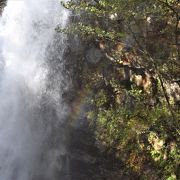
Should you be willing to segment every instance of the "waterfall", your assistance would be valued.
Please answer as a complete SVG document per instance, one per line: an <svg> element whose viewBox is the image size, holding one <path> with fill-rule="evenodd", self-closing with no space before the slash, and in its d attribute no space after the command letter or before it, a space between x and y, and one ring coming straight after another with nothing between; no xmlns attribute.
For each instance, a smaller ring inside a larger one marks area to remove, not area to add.
<svg viewBox="0 0 180 180"><path fill-rule="evenodd" d="M66 37L58 34L54 31L57 25L64 27L68 19L68 13L60 4L59 0L9 0L0 20L0 180L47 180L66 179L65 170L66 165L65 129L63 128L64 120L68 110L65 104L63 104L61 96L63 92L67 87L65 77L63 77L63 51L65 47Z"/></svg>

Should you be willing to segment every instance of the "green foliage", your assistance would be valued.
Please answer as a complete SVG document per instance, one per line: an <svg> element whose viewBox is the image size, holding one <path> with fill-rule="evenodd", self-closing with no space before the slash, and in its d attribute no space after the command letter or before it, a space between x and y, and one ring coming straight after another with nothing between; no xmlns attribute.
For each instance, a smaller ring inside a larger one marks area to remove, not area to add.
<svg viewBox="0 0 180 180"><path fill-rule="evenodd" d="M108 40L113 41L118 39L124 36L124 34L120 32L117 32L119 33L113 31L109 32L106 31L98 27L94 27L90 25L85 25L81 23L77 23L77 24L73 26L72 24L71 27L64 29L56 28L57 30L57 32L72 33L80 34L85 40L86 37L86 40L88 36L92 38L93 37L100 38L98 39L103 38L104 38Z"/></svg>
<svg viewBox="0 0 180 180"><path fill-rule="evenodd" d="M151 109L145 107L144 103L140 96L141 92L129 92L136 97L136 104L133 111L129 111L128 106L120 106L116 108L110 108L106 109L105 105L108 98L106 94L101 90L95 97L95 101L93 102L96 107L98 111L97 113L96 126L96 134L97 140L103 144L107 149L108 152L115 153L118 158L122 158L126 153L126 157L123 161L127 163L127 166L132 168L135 171L143 176L143 163L146 164L148 160L153 163L156 168L158 167L157 174L167 180L172 175L173 178L177 172L180 161L180 152L178 148L178 142L174 139L168 143L168 138L171 137L169 130L166 123L166 119L170 120L171 116L167 107L158 106ZM174 137L178 137L178 132ZM144 158L144 152L147 155Z"/></svg>
<svg viewBox="0 0 180 180"><path fill-rule="evenodd" d="M178 23L180 18L179 12L180 2L175 0L154 0L150 1L146 0L101 0L97 1L81 0L74 1L72 0L62 5L80 17L73 21L71 26L66 29L56 29L61 32L79 34L83 40L90 41L99 41L99 46L105 54L107 59L97 65L98 67L92 70L88 69L82 76L86 78L84 86L95 91L94 95L90 97L89 103L94 107L89 113L88 118L96 123L95 130L97 141L103 144L107 152L115 154L117 158L122 159L129 169L141 175L142 179L156 179L160 178L169 180L178 179L178 169L180 162L179 137L180 133L179 126L180 112L177 104L178 90L168 94L166 87L170 87L175 80L179 80L180 66L179 62L180 56L180 50L178 42L178 34L180 31ZM102 69L109 69L105 76L102 72ZM95 87L103 82L103 86L97 90ZM126 42L130 39L131 43Z"/></svg>

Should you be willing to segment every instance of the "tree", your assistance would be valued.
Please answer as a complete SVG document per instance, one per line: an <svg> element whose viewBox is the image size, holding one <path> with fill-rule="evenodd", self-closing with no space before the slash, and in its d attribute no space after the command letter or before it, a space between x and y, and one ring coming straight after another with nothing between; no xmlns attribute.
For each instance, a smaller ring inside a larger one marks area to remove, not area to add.
<svg viewBox="0 0 180 180"><path fill-rule="evenodd" d="M91 96L90 101L93 107L89 114L89 119L96 119L96 132L97 140L106 147L108 152L114 153L119 158L125 157L124 161L127 167L140 174L142 178L153 179L160 177L164 179L179 179L178 170L180 154L179 145L179 121L180 117L178 93L180 93L179 86L180 62L180 2L176 0L154 0L150 1L146 0L90 0L83 0L75 1L71 0L63 5L78 16L68 28L59 31L69 33L76 33L80 35L83 41L94 41L104 54L105 58L98 65L97 69L88 69L83 75L84 88L91 89L94 93L93 97Z"/></svg>

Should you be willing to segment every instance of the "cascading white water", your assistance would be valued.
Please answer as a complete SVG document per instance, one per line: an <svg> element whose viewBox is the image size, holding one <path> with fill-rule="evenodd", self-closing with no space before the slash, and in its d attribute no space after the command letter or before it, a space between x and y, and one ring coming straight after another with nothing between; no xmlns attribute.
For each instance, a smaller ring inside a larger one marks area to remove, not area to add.
<svg viewBox="0 0 180 180"><path fill-rule="evenodd" d="M61 171L63 165L61 161L61 156L65 153L64 144L59 142L63 140L63 130L61 130L60 125L67 108L61 103L61 89L63 77L60 71L57 76L51 77L53 81L52 85L48 82L52 73L52 68L47 67L55 58L62 66L63 43L64 38L55 33L55 27L59 24L63 27L65 26L68 18L68 12L61 7L59 0L9 0L0 20L0 180L55 180L59 171ZM55 53L59 47L61 47L59 51ZM51 51L54 54L52 59ZM56 133L57 130L60 134Z"/></svg>

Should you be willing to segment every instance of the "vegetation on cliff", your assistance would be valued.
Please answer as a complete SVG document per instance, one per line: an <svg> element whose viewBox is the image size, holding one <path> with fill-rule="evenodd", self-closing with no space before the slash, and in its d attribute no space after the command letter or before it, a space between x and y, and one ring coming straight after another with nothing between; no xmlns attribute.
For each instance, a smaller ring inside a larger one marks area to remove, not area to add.
<svg viewBox="0 0 180 180"><path fill-rule="evenodd" d="M163 179L172 180L179 179L178 169L180 161L179 137L180 131L180 89L179 85L180 79L180 3L178 0L112 0L71 0L63 5L72 11L72 18L74 23L66 29L59 30L68 33L77 33L82 39L82 41L93 41L96 47L103 55L100 61L87 67L82 65L81 78L83 88L88 92L94 92L89 96L88 101L91 106L88 117L95 130L96 137L99 144L103 145L107 152L113 154L125 164L128 171L132 171L136 173L143 179Z"/></svg>

